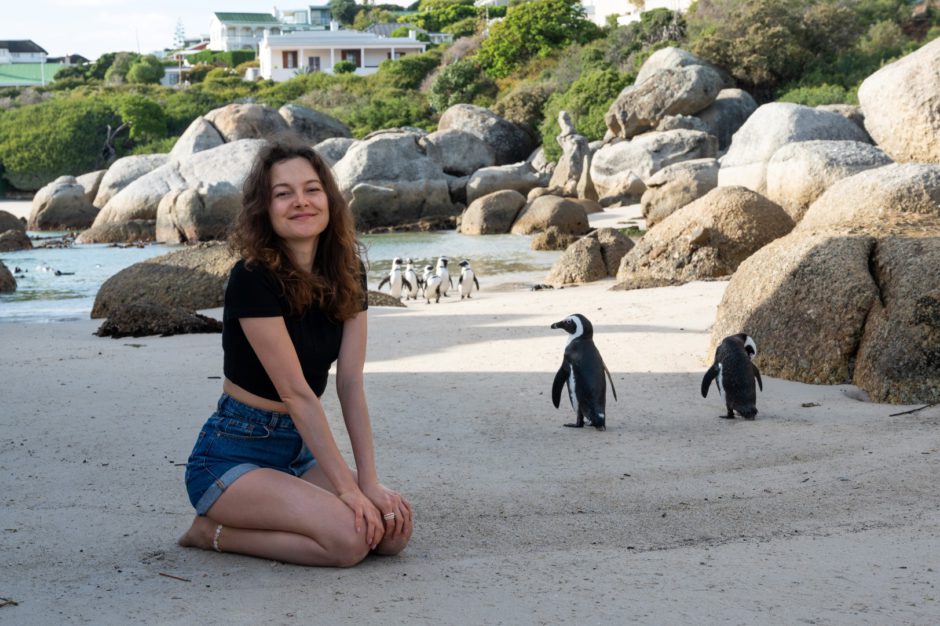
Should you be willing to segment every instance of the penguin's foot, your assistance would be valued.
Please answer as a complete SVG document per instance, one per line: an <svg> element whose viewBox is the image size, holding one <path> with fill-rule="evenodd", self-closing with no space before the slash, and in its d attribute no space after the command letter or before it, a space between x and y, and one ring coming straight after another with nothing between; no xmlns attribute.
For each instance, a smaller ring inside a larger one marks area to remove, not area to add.
<svg viewBox="0 0 940 626"><path fill-rule="evenodd" d="M733 413L731 413L727 414L720 415L717 417L724 419L734 419L734 417Z"/></svg>
<svg viewBox="0 0 940 626"><path fill-rule="evenodd" d="M569 424L564 424L565 427L576 428L583 428L583 423L567 423Z"/></svg>

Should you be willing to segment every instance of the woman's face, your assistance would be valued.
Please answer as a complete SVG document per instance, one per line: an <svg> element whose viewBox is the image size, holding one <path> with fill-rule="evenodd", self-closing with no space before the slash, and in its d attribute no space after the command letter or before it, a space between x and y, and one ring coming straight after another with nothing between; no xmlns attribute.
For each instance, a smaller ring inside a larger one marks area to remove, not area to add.
<svg viewBox="0 0 940 626"><path fill-rule="evenodd" d="M271 201L269 209L269 215L274 232L280 237L291 244L315 243L329 223L329 201L316 170L306 158L296 157L275 163L271 169Z"/></svg>

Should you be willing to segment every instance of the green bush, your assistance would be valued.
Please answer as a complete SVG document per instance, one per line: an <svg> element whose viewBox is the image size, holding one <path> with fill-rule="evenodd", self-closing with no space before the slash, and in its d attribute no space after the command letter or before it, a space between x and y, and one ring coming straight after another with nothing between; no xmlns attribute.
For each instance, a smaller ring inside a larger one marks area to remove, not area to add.
<svg viewBox="0 0 940 626"><path fill-rule="evenodd" d="M98 99L58 97L39 104L6 111L0 117L0 157L5 177L13 187L22 190L36 190L62 175L78 175L95 169L108 125L116 129L122 120L108 104ZM120 151L122 144L117 140L116 147Z"/></svg>
<svg viewBox="0 0 940 626"><path fill-rule="evenodd" d="M124 83L127 75L131 68L140 58L139 54L128 52L118 52L104 74L104 79L106 83L114 85Z"/></svg>
<svg viewBox="0 0 940 626"><path fill-rule="evenodd" d="M406 55L396 60L387 60L382 62L374 79L391 87L402 89L418 89L426 77L439 65L441 58L441 52L435 49L421 54Z"/></svg>
<svg viewBox="0 0 940 626"><path fill-rule="evenodd" d="M349 74L354 73L357 68L356 64L354 62L346 60L342 60L333 64L333 72L336 74Z"/></svg>
<svg viewBox="0 0 940 626"><path fill-rule="evenodd" d="M224 105L226 101L219 96L205 90L199 85L181 90L173 90L164 103L163 108L166 119L168 134L174 136L180 136L196 118Z"/></svg>
<svg viewBox="0 0 940 626"><path fill-rule="evenodd" d="M153 84L159 83L165 73L164 67L161 61L152 55L146 55L133 64L128 71L126 77L127 81L133 83Z"/></svg>
<svg viewBox="0 0 940 626"><path fill-rule="evenodd" d="M433 129L432 113L425 103L423 98L410 91L387 88L370 93L354 110L348 110L340 120L349 125L355 137L361 137L375 130L404 126L413 126L428 129Z"/></svg>
<svg viewBox="0 0 940 626"><path fill-rule="evenodd" d="M193 65L201 63L217 66L223 66L233 68L241 64L254 60L256 57L255 51L250 50L214 51L204 50L190 56L188 60Z"/></svg>
<svg viewBox="0 0 940 626"><path fill-rule="evenodd" d="M472 58L464 58L443 68L437 75L431 85L428 96L428 101L435 110L441 112L456 104L463 103L472 103L482 96L494 97L496 93L496 84L485 75L478 63Z"/></svg>
<svg viewBox="0 0 940 626"><path fill-rule="evenodd" d="M129 124L129 137L136 142L147 142L165 138L167 131L167 120L162 106L152 99L142 95L130 93L122 96L116 100L117 110L123 123Z"/></svg>
<svg viewBox="0 0 940 626"><path fill-rule="evenodd" d="M824 84L808 87L798 87L790 90L784 93L777 98L778 101L800 104L812 107L827 104L835 104L850 103L849 95L846 89L839 85Z"/></svg>
<svg viewBox="0 0 940 626"><path fill-rule="evenodd" d="M494 104L493 111L498 115L521 126L525 127L536 133L543 120L543 109L549 98L553 92L549 86L542 83L524 82L515 85L511 91Z"/></svg>
<svg viewBox="0 0 940 626"><path fill-rule="evenodd" d="M129 153L133 155L152 154L165 154L170 152L173 148L179 137L164 137L166 138L156 139L152 141L135 145Z"/></svg>

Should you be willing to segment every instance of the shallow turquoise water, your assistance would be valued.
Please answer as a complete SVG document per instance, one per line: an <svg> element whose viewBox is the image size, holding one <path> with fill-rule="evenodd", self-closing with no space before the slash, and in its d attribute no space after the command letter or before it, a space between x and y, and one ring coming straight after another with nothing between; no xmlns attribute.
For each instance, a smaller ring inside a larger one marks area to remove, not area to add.
<svg viewBox="0 0 940 626"><path fill-rule="evenodd" d="M136 247L120 248L103 245L79 245L68 248L36 248L25 251L0 253L0 260L13 272L17 267L22 271L15 274L18 285L16 293L0 295L0 323L21 322L39 323L88 319L98 290L105 280L127 266L178 248L159 244ZM402 233L362 236L369 263L369 287L374 289L387 273L395 256L413 258L418 269L426 264L435 265L438 257L444 255L451 260L452 276L459 274L458 262L469 258L483 290L524 289L533 283L541 281L560 253L531 251L529 237L512 235L466 236L450 230L424 233ZM54 233L29 233L31 237L49 238Z"/></svg>

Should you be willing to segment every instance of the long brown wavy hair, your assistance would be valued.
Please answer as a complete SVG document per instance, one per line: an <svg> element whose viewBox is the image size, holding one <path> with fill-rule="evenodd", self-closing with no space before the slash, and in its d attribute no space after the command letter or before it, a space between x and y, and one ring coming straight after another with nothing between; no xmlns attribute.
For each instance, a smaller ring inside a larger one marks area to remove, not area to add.
<svg viewBox="0 0 940 626"><path fill-rule="evenodd" d="M243 185L243 206L237 217L229 239L229 246L244 259L247 266L259 264L270 270L278 282L287 301L292 315L300 315L313 304L334 319L342 321L352 318L362 309L365 296L361 283L360 246L356 238L354 218L328 165L310 146L292 138L285 137L270 142L261 149ZM309 162L319 177L328 200L329 224L319 236L312 272L297 266L292 260L285 243L274 231L269 214L272 197L271 170L276 163L296 158L304 158Z"/></svg>

